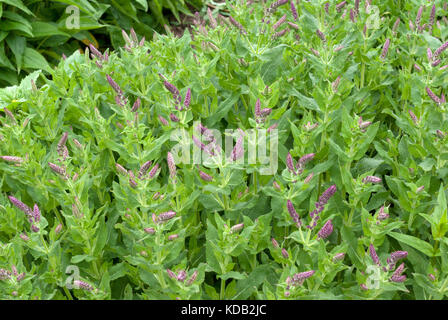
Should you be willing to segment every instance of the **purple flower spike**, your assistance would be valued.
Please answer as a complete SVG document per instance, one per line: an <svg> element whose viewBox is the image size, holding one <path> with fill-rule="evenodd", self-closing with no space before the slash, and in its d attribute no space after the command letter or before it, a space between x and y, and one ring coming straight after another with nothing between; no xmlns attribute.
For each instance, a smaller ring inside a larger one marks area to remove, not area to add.
<svg viewBox="0 0 448 320"><path fill-rule="evenodd" d="M405 281L406 280L406 276L404 275L400 275L402 276L393 276L389 279L393 282L400 283Z"/></svg>
<svg viewBox="0 0 448 320"><path fill-rule="evenodd" d="M333 227L332 222L331 220L328 220L321 229L318 233L318 238L323 239L325 239L330 236L333 231Z"/></svg>
<svg viewBox="0 0 448 320"><path fill-rule="evenodd" d="M231 156L231 160L234 161L238 160L239 159L243 156L244 156L244 150L243 143L244 137L241 135L240 135L232 151Z"/></svg>
<svg viewBox="0 0 448 320"><path fill-rule="evenodd" d="M62 224L58 224L55 229L55 231L54 229L55 234L61 233L60 232L62 229Z"/></svg>
<svg viewBox="0 0 448 320"><path fill-rule="evenodd" d="M373 245L371 243L369 247L369 252L371 257L373 261L376 265L381 266L381 264L378 256Z"/></svg>
<svg viewBox="0 0 448 320"><path fill-rule="evenodd" d="M319 199L318 206L320 206L322 207L326 205L330 198L334 195L337 190L337 189L336 185L332 185L323 193Z"/></svg>
<svg viewBox="0 0 448 320"><path fill-rule="evenodd" d="M296 175L295 167L293 161L291 154L290 155L289 151L286 159L286 163L287 167L289 170L289 171L295 175Z"/></svg>
<svg viewBox="0 0 448 320"><path fill-rule="evenodd" d="M152 178L155 176L159 168L159 164L156 164L151 170L149 173L149 177Z"/></svg>
<svg viewBox="0 0 448 320"><path fill-rule="evenodd" d="M295 21L297 21L298 17L297 11L294 4L292 0L290 2L290 7L292 15Z"/></svg>
<svg viewBox="0 0 448 320"><path fill-rule="evenodd" d="M389 218L389 214L384 211L384 206L382 206L379 211L377 218L380 221L387 220L385 219Z"/></svg>
<svg viewBox="0 0 448 320"><path fill-rule="evenodd" d="M167 126L169 124L167 120L161 116L160 115L158 116L159 120L163 126Z"/></svg>
<svg viewBox="0 0 448 320"><path fill-rule="evenodd" d="M325 206L329 200L335 193L337 190L336 185L332 185L320 196L318 202L316 202L315 207L316 205L316 209L311 212L310 211L310 216L312 219L312 224L306 227L309 229L313 229L317 224L318 218L319 220L319 215L323 210Z"/></svg>
<svg viewBox="0 0 448 320"><path fill-rule="evenodd" d="M296 224L298 228L299 227L300 227L302 223L301 222L300 218L294 207L292 202L290 201L292 200L287 200L287 209L291 217Z"/></svg>
<svg viewBox="0 0 448 320"><path fill-rule="evenodd" d="M176 216L176 212L172 211L167 211L169 212L164 212L158 215L157 220L157 222L162 222L167 221L175 217Z"/></svg>
<svg viewBox="0 0 448 320"><path fill-rule="evenodd" d="M103 55L99 52L97 48L91 44L89 44L89 48L93 55L97 57L98 59L102 60L104 59Z"/></svg>
<svg viewBox="0 0 448 320"><path fill-rule="evenodd" d="M271 240L272 244L275 249L279 248L279 244L278 243L275 239L276 238L271 238Z"/></svg>
<svg viewBox="0 0 448 320"><path fill-rule="evenodd" d="M326 42L326 38L323 32L318 29L316 31L317 36L321 39L322 42Z"/></svg>
<svg viewBox="0 0 448 320"><path fill-rule="evenodd" d="M391 254L389 258L388 257L388 262L396 263L399 260L403 259L407 257L408 253L407 251L396 251L392 253Z"/></svg>
<svg viewBox="0 0 448 320"><path fill-rule="evenodd" d="M423 6L420 6L417 14L415 22L416 24L417 30L420 31L421 29L421 25L420 27L421 21L421 19L423 11Z"/></svg>
<svg viewBox="0 0 448 320"><path fill-rule="evenodd" d="M430 48L427 48L427 57L429 62L431 62L433 58L433 56L432 52Z"/></svg>
<svg viewBox="0 0 448 320"><path fill-rule="evenodd" d="M167 162L170 174L170 177L174 179L176 176L176 167L173 156L170 151L169 153L168 151L167 156Z"/></svg>
<svg viewBox="0 0 448 320"><path fill-rule="evenodd" d="M93 290L93 286L89 284L86 282L79 280L74 280L73 285L74 283L75 288L77 288L89 291Z"/></svg>
<svg viewBox="0 0 448 320"><path fill-rule="evenodd" d="M180 120L175 114L171 113L170 112L170 117L171 121L175 122L179 122Z"/></svg>
<svg viewBox="0 0 448 320"><path fill-rule="evenodd" d="M181 100L180 93L177 87L165 80L164 83L165 88L172 94L174 101L175 99L176 109L178 108L177 105L181 103Z"/></svg>
<svg viewBox="0 0 448 320"><path fill-rule="evenodd" d="M184 270L180 270L182 271L179 271L177 278L178 281L183 282L184 282L187 276L187 274Z"/></svg>
<svg viewBox="0 0 448 320"><path fill-rule="evenodd" d="M254 110L255 118L256 118L260 117L261 113L261 103L259 98L258 98L255 105L255 112Z"/></svg>
<svg viewBox="0 0 448 320"><path fill-rule="evenodd" d="M167 271L169 277L173 279L177 279L177 277L175 273L169 269L165 270Z"/></svg>
<svg viewBox="0 0 448 320"><path fill-rule="evenodd" d="M277 1L270 6L267 10L267 14L269 14L274 13L279 6L286 4L289 0L279 0Z"/></svg>
<svg viewBox="0 0 448 320"><path fill-rule="evenodd" d="M212 181L213 179L214 178L210 175L200 170L199 173L201 179L208 182L208 181Z"/></svg>
<svg viewBox="0 0 448 320"><path fill-rule="evenodd" d="M418 119L416 115L414 114L412 110L408 110L410 116L415 125L419 124L418 123Z"/></svg>
<svg viewBox="0 0 448 320"><path fill-rule="evenodd" d="M444 51L448 48L448 41L447 41L434 52L434 58L436 58Z"/></svg>
<svg viewBox="0 0 448 320"><path fill-rule="evenodd" d="M0 158L1 158L6 161L15 163L19 163L23 162L23 159L21 157L11 156L1 156Z"/></svg>
<svg viewBox="0 0 448 320"><path fill-rule="evenodd" d="M185 96L184 103L185 108L188 108L190 104L191 100L191 90L192 89L188 88Z"/></svg>
<svg viewBox="0 0 448 320"><path fill-rule="evenodd" d="M315 274L315 270L311 270L309 271L303 272L295 274L292 279L294 283L294 285L302 285L305 280L309 278Z"/></svg>
<svg viewBox="0 0 448 320"><path fill-rule="evenodd" d="M394 34L395 36L396 34L396 32L399 26L400 22L400 18L397 18L393 26L392 30Z"/></svg>
<svg viewBox="0 0 448 320"><path fill-rule="evenodd" d="M180 236L178 234L175 234L168 236L168 240L171 241L172 241L178 238Z"/></svg>
<svg viewBox="0 0 448 320"><path fill-rule="evenodd" d="M229 16L229 21L230 19L231 24L238 28L243 34L247 34L247 33L243 26L231 16Z"/></svg>
<svg viewBox="0 0 448 320"><path fill-rule="evenodd" d="M382 53L381 56L382 59L385 59L387 55L389 49L390 43L390 39L387 39L383 47Z"/></svg>
<svg viewBox="0 0 448 320"><path fill-rule="evenodd" d="M139 108L141 104L141 99L139 98L137 98L133 105L131 110L132 112L136 112Z"/></svg>
<svg viewBox="0 0 448 320"><path fill-rule="evenodd" d="M117 163L115 165L118 172L123 175L127 175L128 174L126 169L121 165Z"/></svg>
<svg viewBox="0 0 448 320"><path fill-rule="evenodd" d="M65 180L66 174L66 170L64 168L57 165L53 163L49 162L48 163L49 167L56 173L63 177Z"/></svg>
<svg viewBox="0 0 448 320"><path fill-rule="evenodd" d="M299 174L303 172L304 167L306 164L307 163L313 159L315 155L314 153L309 153L311 154L307 154L301 157L297 163L297 169L299 170Z"/></svg>
<svg viewBox="0 0 448 320"><path fill-rule="evenodd" d="M12 196L8 196L9 199L13 205L22 211L28 216L31 217L33 214L31 209L25 204L19 200Z"/></svg>
<svg viewBox="0 0 448 320"><path fill-rule="evenodd" d="M335 255L332 260L334 264L335 263L343 260L345 256L345 253L339 253Z"/></svg>
<svg viewBox="0 0 448 320"><path fill-rule="evenodd" d="M198 271L196 270L195 270L191 277L190 278L189 280L188 278L186 285L188 286L192 284L196 279L198 275Z"/></svg>
<svg viewBox="0 0 448 320"><path fill-rule="evenodd" d="M290 258L289 257L289 254L285 248L282 248L281 252L283 257L286 259Z"/></svg>
<svg viewBox="0 0 448 320"><path fill-rule="evenodd" d="M359 15L359 8L360 0L355 0L354 9L356 15Z"/></svg>
<svg viewBox="0 0 448 320"><path fill-rule="evenodd" d="M431 89L428 87L426 87L426 90L428 95L436 104L440 105L442 103L439 97L433 93Z"/></svg>
<svg viewBox="0 0 448 320"><path fill-rule="evenodd" d="M364 184L365 183L371 183L376 184L381 183L382 179L378 177L374 176L367 176L362 180Z"/></svg>
<svg viewBox="0 0 448 320"><path fill-rule="evenodd" d="M428 26L428 28L431 34L433 26L434 25L436 12L436 8L435 3L432 8L430 16Z"/></svg>
<svg viewBox="0 0 448 320"><path fill-rule="evenodd" d="M239 231L243 229L244 225L245 224L241 223L236 225L235 225L230 228L230 233L234 233Z"/></svg>
<svg viewBox="0 0 448 320"><path fill-rule="evenodd" d="M419 65L415 64L414 63L414 68L419 72L423 71L422 70Z"/></svg>
<svg viewBox="0 0 448 320"><path fill-rule="evenodd" d="M339 3L336 5L336 8L337 12L341 12L342 8L346 5L347 1L343 1Z"/></svg>
<svg viewBox="0 0 448 320"><path fill-rule="evenodd" d="M355 22L355 13L353 9L350 9L350 19L354 24Z"/></svg>
<svg viewBox="0 0 448 320"><path fill-rule="evenodd" d="M116 91L117 94L122 95L123 95L123 92L119 85L110 77L111 76L107 74L107 76L106 74L107 80L112 88Z"/></svg>
<svg viewBox="0 0 448 320"><path fill-rule="evenodd" d="M152 163L152 161L148 161L146 162L140 167L138 177L140 179L142 179L148 170Z"/></svg>
<svg viewBox="0 0 448 320"><path fill-rule="evenodd" d="M33 214L34 220L37 224L40 220L41 215L40 210L37 204L34 204L33 210Z"/></svg>
<svg viewBox="0 0 448 320"><path fill-rule="evenodd" d="M287 16L285 13L273 26L273 30L275 30L279 27L286 21Z"/></svg>

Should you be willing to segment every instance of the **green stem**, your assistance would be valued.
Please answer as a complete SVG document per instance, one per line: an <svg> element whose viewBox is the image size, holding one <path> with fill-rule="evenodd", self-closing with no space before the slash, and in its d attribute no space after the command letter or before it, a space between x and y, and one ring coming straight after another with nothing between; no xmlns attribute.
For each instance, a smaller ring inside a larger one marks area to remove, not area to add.
<svg viewBox="0 0 448 320"><path fill-rule="evenodd" d="M441 287L440 286L439 292L441 292L443 294L447 285L448 285L448 276L444 281Z"/></svg>
<svg viewBox="0 0 448 320"><path fill-rule="evenodd" d="M255 194L257 194L257 173L258 172L254 171L253 176L253 181Z"/></svg>
<svg viewBox="0 0 448 320"><path fill-rule="evenodd" d="M157 260L157 264L158 266L162 265L162 260L160 248L161 248L160 237L160 232L157 232L156 241L157 247L157 256L156 254ZM164 290L166 288L166 284L164 278L162 270L159 270L158 273L158 280Z"/></svg>
<svg viewBox="0 0 448 320"><path fill-rule="evenodd" d="M324 148L326 136L326 130L327 114L327 110L325 110L323 125L324 125L324 129L323 129L321 138L320 147L319 151L320 151ZM318 193L319 196L321 192L322 178L323 173L322 172L319 176Z"/></svg>
<svg viewBox="0 0 448 320"><path fill-rule="evenodd" d="M64 286L63 289L69 300L73 300L73 298L69 290Z"/></svg>
<svg viewBox="0 0 448 320"><path fill-rule="evenodd" d="M61 223L62 227L64 227L63 219L62 218L58 210L57 211L55 207L53 210L54 211L56 216L60 223Z"/></svg>
<svg viewBox="0 0 448 320"><path fill-rule="evenodd" d="M355 209L357 202L355 202L354 205L353 205L349 215L348 222L348 226L352 226L352 221L354 214Z"/></svg>
<svg viewBox="0 0 448 320"><path fill-rule="evenodd" d="M224 194L223 197L223 202L224 210L228 210L229 208L228 200L227 195Z"/></svg>
<svg viewBox="0 0 448 320"><path fill-rule="evenodd" d="M220 297L220 300L224 300L225 294L225 280L223 279L221 279Z"/></svg>
<svg viewBox="0 0 448 320"><path fill-rule="evenodd" d="M363 61L361 68L361 74L360 85L359 89L362 89L364 87L365 75L365 64Z"/></svg>

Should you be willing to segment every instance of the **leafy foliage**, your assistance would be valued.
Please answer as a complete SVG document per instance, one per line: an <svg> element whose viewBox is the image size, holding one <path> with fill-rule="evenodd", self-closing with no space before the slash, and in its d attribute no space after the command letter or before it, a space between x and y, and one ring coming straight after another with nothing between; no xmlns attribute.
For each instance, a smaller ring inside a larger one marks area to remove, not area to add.
<svg viewBox="0 0 448 320"><path fill-rule="evenodd" d="M228 2L229 18L211 12L193 28L180 38L159 35L152 41L143 43L135 36L124 35L126 47L111 53L74 53L51 71L51 80L36 70L16 86L0 90L0 98L6 116L1 119L0 296L6 299L240 299L446 299L448 292L447 142L446 65L446 9L440 0L423 8L418 1L383 1L377 4L379 15L365 1L346 4L318 1L262 3ZM236 162L251 143L249 129L264 129L277 127L279 168L274 174L264 174L261 160ZM231 153L224 157L207 128L221 131L236 128ZM173 156L175 147L184 144L193 151L202 148L209 156L207 162L181 162ZM203 139L192 143L192 134ZM80 270L75 281L71 270ZM177 139L172 139L175 132L183 132ZM381 21L375 30L375 18Z"/></svg>
<svg viewBox="0 0 448 320"><path fill-rule="evenodd" d="M62 54L68 55L87 44L118 47L123 44L121 37L121 29L129 30L133 27L138 32L148 38L152 36L155 30L163 30L162 26L169 23L164 16L163 10L169 10L179 22L179 13L191 14L184 0L124 0L120 1L104 0L87 1L83 0L72 1L50 0L39 1L31 0L1 0L0 5L0 85L15 85L25 76L34 70L39 69L50 72L50 66L58 63ZM186 2L198 9L202 4L200 0ZM73 18L75 13L79 15L79 26L75 26Z"/></svg>

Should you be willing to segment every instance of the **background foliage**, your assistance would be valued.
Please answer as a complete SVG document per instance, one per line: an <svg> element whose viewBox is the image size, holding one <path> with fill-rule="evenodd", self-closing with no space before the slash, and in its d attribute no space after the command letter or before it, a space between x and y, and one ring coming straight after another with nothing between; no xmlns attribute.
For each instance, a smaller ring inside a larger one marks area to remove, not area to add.
<svg viewBox="0 0 448 320"><path fill-rule="evenodd" d="M40 69L47 71L60 60L62 53L68 55L87 44L92 43L96 46L117 48L124 43L121 36L121 29L129 30L133 27L141 35L151 38L154 31L162 31L163 24L168 24L167 17L171 15L180 22L180 13L191 14L186 4L197 9L203 5L201 0L136 0L95 0L91 1L83 0L70 1L58 0L1 0L0 8L0 86L17 84L19 80L33 70ZM70 6L76 6L80 11L80 28L74 29L67 28L66 21L73 12L65 10Z"/></svg>
<svg viewBox="0 0 448 320"><path fill-rule="evenodd" d="M0 90L0 101L5 108L2 120L0 153L21 159L1 158L0 235L0 296L5 299L205 299L446 299L448 292L448 222L446 197L448 180L447 105L445 101L447 52L439 52L440 63L431 56L448 40L445 8L442 1L370 1L379 8L379 29L364 28L371 15L366 2L351 1L342 8L332 1L296 1L297 19L288 1L274 9L273 3L235 1L227 4L232 20L211 12L180 39L158 35L153 41L138 45L139 39L128 38L127 49L120 48L108 56L75 53L51 71L52 80L36 71L16 86ZM168 153L177 142L169 140L172 132L180 127L199 137L194 120L216 130L279 127L279 170L275 175L261 176L262 164L199 165L178 163L169 165ZM66 267L78 266L81 277L93 290L68 289ZM40 221L30 224L25 214L7 198L13 196L32 208L36 203L41 211ZM181 112L175 108L172 92L183 100L191 88L191 104ZM152 177L138 176L147 160L161 167ZM290 167L306 154L315 154L298 175ZM316 206L323 208L315 228L307 229ZM254 107L258 98L262 109L272 108L261 122ZM160 213L174 211L177 215L165 223L156 223ZM323 202L323 193L335 184L337 190ZM60 140L65 131L69 134L65 150ZM305 225L297 228L294 212ZM372 268L378 272L371 287ZM58 164L59 175L48 163ZM286 22L275 24L286 14ZM163 81L176 85L178 92Z"/></svg>

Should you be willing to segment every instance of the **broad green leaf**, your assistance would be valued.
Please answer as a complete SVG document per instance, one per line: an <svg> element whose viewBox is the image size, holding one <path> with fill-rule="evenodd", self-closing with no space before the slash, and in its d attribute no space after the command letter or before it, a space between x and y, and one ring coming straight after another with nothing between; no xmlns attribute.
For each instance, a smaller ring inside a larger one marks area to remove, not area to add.
<svg viewBox="0 0 448 320"><path fill-rule="evenodd" d="M26 48L24 52L23 67L25 68L36 69L40 69L49 72L52 70L45 58L37 51L31 48Z"/></svg>
<svg viewBox="0 0 448 320"><path fill-rule="evenodd" d="M434 251L432 246L427 242L413 236L405 234L394 232L389 232L388 235L389 235L397 240L410 246L416 249L430 257L434 257Z"/></svg>

